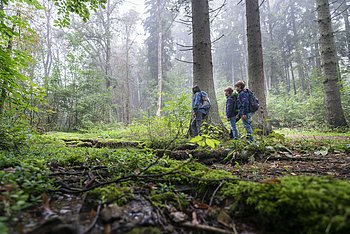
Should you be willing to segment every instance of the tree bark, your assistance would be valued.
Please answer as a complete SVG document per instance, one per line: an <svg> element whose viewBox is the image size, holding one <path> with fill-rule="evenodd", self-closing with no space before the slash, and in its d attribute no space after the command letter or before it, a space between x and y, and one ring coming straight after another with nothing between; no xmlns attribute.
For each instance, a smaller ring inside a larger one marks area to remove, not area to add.
<svg viewBox="0 0 350 234"><path fill-rule="evenodd" d="M246 8L247 30L248 52L248 59L249 69L248 67L249 85L250 89L255 93L258 98L260 103L260 108L256 113L257 119L256 116L253 120L253 125L261 130L264 135L271 133L271 125L267 121L268 115L266 107L265 83L264 78L263 60L262 47L261 36L260 21L259 4L258 0L250 0L246 2Z"/></svg>
<svg viewBox="0 0 350 234"><path fill-rule="evenodd" d="M199 86L201 90L203 90L207 92L211 101L211 108L208 115L207 121L211 124L224 128L223 124L219 115L218 109L213 78L213 69L211 48L210 31L209 11L209 7L208 0L192 0L192 24L193 32L192 36L193 42L193 84Z"/></svg>
<svg viewBox="0 0 350 234"><path fill-rule="evenodd" d="M342 127L347 126L341 103L340 92L338 81L338 74L337 67L338 63L337 58L331 22L331 17L329 8L329 4L328 0L316 0L317 6L317 13L318 19L317 19L320 35L320 40L321 56L322 66L324 74L324 82L323 80L325 95L325 99L327 115L326 117L328 122L331 127Z"/></svg>

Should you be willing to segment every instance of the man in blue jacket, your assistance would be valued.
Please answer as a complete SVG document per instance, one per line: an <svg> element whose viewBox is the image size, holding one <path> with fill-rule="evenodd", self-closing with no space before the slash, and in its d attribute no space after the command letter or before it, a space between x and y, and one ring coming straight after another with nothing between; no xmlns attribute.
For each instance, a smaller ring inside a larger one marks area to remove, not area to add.
<svg viewBox="0 0 350 234"><path fill-rule="evenodd" d="M210 105L209 106L209 107L203 105L203 95L207 95L205 92L200 90L199 86L195 85L192 89L193 94L192 105L192 111L193 119L191 123L191 132L193 137L198 135L200 132L201 125L203 120L207 114L209 110ZM210 104L210 100L209 103Z"/></svg>
<svg viewBox="0 0 350 234"><path fill-rule="evenodd" d="M236 121L238 121L237 116L238 118L238 93L234 92L233 88L229 86L224 91L226 98L226 115L227 119L230 123L230 139L232 139L237 140L238 136L238 131L236 125Z"/></svg>
<svg viewBox="0 0 350 234"><path fill-rule="evenodd" d="M243 124L247 132L247 138L249 141L253 141L254 139L252 135L251 119L252 115L252 114L249 109L249 94L247 89L245 89L245 82L241 80L240 80L235 83L235 90L239 93L238 104L238 109L239 115L242 119Z"/></svg>

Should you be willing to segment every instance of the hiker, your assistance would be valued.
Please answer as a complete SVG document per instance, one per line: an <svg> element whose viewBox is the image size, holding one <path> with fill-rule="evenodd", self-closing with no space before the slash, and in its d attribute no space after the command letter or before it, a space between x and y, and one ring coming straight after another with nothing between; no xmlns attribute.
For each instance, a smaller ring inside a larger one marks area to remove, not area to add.
<svg viewBox="0 0 350 234"><path fill-rule="evenodd" d="M203 120L207 115L209 111L210 107L210 101L206 92L200 90L199 86L195 85L192 89L193 94L192 105L192 119L190 129L191 127L191 134L193 137L198 135L199 134L200 134L202 122Z"/></svg>
<svg viewBox="0 0 350 234"><path fill-rule="evenodd" d="M226 115L227 119L230 123L230 139L237 140L238 136L238 131L236 125L236 121L238 121L239 120L238 115L238 93L236 92L234 92L233 88L230 86L224 90L224 91L226 98Z"/></svg>
<svg viewBox="0 0 350 234"><path fill-rule="evenodd" d="M245 82L241 80L240 80L236 82L234 86L236 91L239 93L238 102L238 114L242 121L247 133L247 140L251 141L255 140L254 139L252 135L252 131L251 122L252 114L249 109L249 93L247 89L245 87Z"/></svg>

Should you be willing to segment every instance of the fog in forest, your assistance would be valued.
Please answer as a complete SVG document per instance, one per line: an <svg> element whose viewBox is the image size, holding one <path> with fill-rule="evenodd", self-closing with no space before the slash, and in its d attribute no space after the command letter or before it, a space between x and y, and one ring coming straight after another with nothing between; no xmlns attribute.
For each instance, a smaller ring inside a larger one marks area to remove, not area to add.
<svg viewBox="0 0 350 234"><path fill-rule="evenodd" d="M85 18L72 13L68 17L58 13L58 7L53 2L42 0L43 9L18 5L18 9L28 24L22 31L30 36L27 41L23 40L17 46L25 49L33 57L26 74L34 83L44 88L46 105L38 107L40 114L32 114L31 121L46 130L68 130L88 127L96 123L122 122L128 124L134 120L143 116L162 115L164 104L183 94L190 95L193 82L193 50L191 16L191 5L189 1L161 0L130 1L108 0L104 6L90 12L90 16ZM319 36L317 21L316 2L303 0L290 1L282 0L265 0L259 2L261 38L262 42L264 86L263 91L266 95L267 108L271 114L271 122L279 126L300 126L325 123L326 110L324 107ZM250 84L249 75L246 12L245 1L231 0L209 0L211 50L216 97L220 114L224 112L224 100L223 89L239 80L243 80ZM338 1L330 2L330 10L336 48L342 101L345 114L348 120L350 115L349 96L349 86L350 30L348 15L348 1ZM11 9L16 6L16 2L5 7L5 11L10 15L14 14Z"/></svg>

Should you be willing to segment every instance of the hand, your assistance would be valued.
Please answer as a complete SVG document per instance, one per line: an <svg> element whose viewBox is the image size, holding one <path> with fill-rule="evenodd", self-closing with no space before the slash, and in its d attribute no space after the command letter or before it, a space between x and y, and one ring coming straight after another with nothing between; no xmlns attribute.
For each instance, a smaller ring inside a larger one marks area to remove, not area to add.
<svg viewBox="0 0 350 234"><path fill-rule="evenodd" d="M246 120L247 119L247 115L242 115L242 120Z"/></svg>

